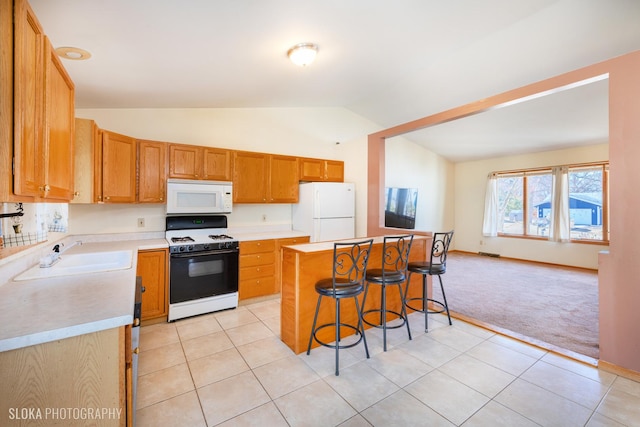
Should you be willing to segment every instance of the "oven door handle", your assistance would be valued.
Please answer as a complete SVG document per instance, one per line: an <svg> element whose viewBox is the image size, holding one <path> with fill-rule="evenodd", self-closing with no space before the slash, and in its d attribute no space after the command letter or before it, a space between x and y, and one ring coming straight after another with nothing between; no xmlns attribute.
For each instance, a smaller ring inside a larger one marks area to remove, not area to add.
<svg viewBox="0 0 640 427"><path fill-rule="evenodd" d="M238 249L232 249L228 250L217 250L213 251L193 252L173 254L170 255L171 258L190 258L197 257L214 255L223 254L230 254L239 253Z"/></svg>

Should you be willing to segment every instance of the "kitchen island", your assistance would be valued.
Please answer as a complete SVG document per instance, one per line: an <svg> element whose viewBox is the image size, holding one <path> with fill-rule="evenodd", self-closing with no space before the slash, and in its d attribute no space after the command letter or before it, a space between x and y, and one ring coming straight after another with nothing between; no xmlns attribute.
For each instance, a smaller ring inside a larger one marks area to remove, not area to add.
<svg viewBox="0 0 640 427"><path fill-rule="evenodd" d="M333 254L333 242L321 242L282 247L281 336L281 340L297 354L306 351L311 330L318 295L315 290L315 284L318 280L332 276ZM415 235L410 254L410 261L424 261L431 244L431 235ZM381 268L383 237L374 237L371 256L368 264L368 268ZM331 323L335 322L335 305L325 298L321 306L318 318L318 324ZM355 304L349 301L341 305L342 321L346 323L357 324ZM387 308L400 312L401 302L397 288L389 287L387 291ZM365 310L380 306L380 286L374 286L368 295ZM411 280L416 283L410 288L410 296L421 296L421 275L415 275ZM320 339L331 342L332 328L328 328L317 334ZM345 329L343 335L352 332ZM314 340L313 347L318 345Z"/></svg>

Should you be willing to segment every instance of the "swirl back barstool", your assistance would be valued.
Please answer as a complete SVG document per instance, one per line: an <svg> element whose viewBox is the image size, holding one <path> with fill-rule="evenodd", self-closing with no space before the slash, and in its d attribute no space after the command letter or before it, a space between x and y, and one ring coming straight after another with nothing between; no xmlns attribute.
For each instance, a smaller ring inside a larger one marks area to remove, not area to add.
<svg viewBox="0 0 640 427"><path fill-rule="evenodd" d="M403 235L399 236L385 236L383 245L382 260L381 268L369 269L366 271L365 280L366 283L362 306L364 310L366 300L370 285L381 285L381 307L367 310L362 312L363 322L371 326L383 329L383 350L387 351L387 342L386 335L387 329L392 329L399 328L406 325L408 333L409 339L412 339L405 306L402 285L406 281L409 255L414 235ZM400 313L387 308L386 299L386 289L387 285L397 285L400 295L401 306ZM387 326L387 314L393 314L402 321L398 324L393 326ZM373 323L373 321L368 321L365 316L372 313L379 313L379 323Z"/></svg>
<svg viewBox="0 0 640 427"><path fill-rule="evenodd" d="M364 277L372 247L373 239L363 240L363 241L344 243L334 243L333 260L333 272L332 277L319 280L315 286L318 297L307 353L309 356L313 339L323 346L335 349L335 375L339 376L339 349L352 347L363 341L367 359L369 355L362 319L361 309L357 297L364 291ZM335 322L316 326L319 310L323 296L335 299ZM344 298L354 298L358 319L357 326L343 323L340 318L340 301ZM341 339L340 328L347 328L355 331L355 335L359 335L356 341L348 344L340 344ZM335 344L325 342L318 338L317 333L321 330L330 327L335 328Z"/></svg>
<svg viewBox="0 0 640 427"><path fill-rule="evenodd" d="M429 261L415 262L409 263L408 269L409 275L405 289L405 297L407 294L412 274L422 274L422 297L409 298L405 299L405 306L415 311L421 312L425 314L425 332L428 332L428 315L446 312L450 326L452 324L441 275L446 272L446 261L449 248L454 232L453 230L448 232L438 232L433 234L432 246ZM427 288L427 276L438 276L443 301L439 301L428 297ZM412 301L421 301L421 305L419 308L411 305ZM429 309L429 303L436 306L436 308Z"/></svg>

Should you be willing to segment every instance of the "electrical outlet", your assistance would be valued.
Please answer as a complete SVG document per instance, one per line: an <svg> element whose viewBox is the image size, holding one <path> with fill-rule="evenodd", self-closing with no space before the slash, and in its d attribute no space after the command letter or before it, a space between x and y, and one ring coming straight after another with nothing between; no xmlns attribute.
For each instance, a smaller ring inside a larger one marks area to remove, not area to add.
<svg viewBox="0 0 640 427"><path fill-rule="evenodd" d="M145 219L143 218L138 218L137 221L138 227L142 228L145 227Z"/></svg>

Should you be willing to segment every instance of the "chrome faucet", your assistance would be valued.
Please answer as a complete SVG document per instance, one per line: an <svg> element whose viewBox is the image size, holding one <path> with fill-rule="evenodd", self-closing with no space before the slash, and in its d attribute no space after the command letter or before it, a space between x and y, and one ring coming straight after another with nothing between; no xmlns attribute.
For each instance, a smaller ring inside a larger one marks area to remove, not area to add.
<svg viewBox="0 0 640 427"><path fill-rule="evenodd" d="M52 248L52 252L45 256L41 258L39 266L42 268L47 268L52 267L55 263L59 261L62 254L64 252L72 247L76 245L82 245L82 241L78 240L63 250L61 249L65 246L64 243L58 243Z"/></svg>
<svg viewBox="0 0 640 427"><path fill-rule="evenodd" d="M60 254L61 247L65 246L63 243L59 243L54 246L51 253L41 258L39 266L42 268L48 268L53 266L60 258L61 252Z"/></svg>

